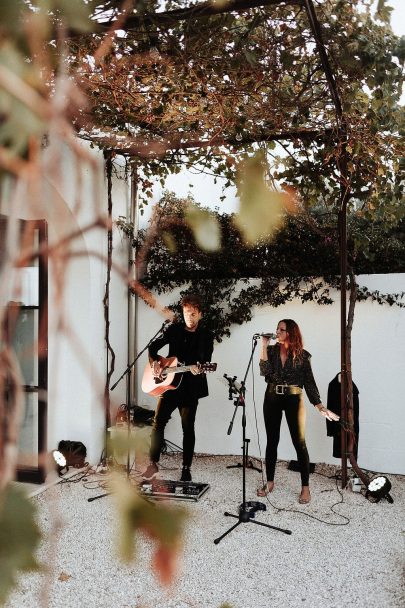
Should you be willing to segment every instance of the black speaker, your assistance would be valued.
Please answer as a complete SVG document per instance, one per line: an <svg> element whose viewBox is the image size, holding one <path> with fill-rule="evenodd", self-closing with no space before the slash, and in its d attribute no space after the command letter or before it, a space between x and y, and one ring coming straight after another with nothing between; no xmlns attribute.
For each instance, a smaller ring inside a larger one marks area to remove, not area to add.
<svg viewBox="0 0 405 608"><path fill-rule="evenodd" d="M67 466L72 466L76 468L83 468L85 465L85 461L87 453L87 449L83 443L78 441L73 441L61 440L58 445L58 451L62 453L65 457Z"/></svg>
<svg viewBox="0 0 405 608"><path fill-rule="evenodd" d="M288 465L288 469L293 471L300 472L300 466L297 460L291 460ZM310 474L315 472L315 464L310 462L309 469Z"/></svg>

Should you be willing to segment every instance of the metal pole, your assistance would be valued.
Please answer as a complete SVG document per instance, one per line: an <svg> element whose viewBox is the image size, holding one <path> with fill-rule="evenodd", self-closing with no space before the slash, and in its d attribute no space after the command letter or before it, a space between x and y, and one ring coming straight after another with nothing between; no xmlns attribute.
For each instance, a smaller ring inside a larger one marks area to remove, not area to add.
<svg viewBox="0 0 405 608"><path fill-rule="evenodd" d="M341 420L346 423L347 417L347 396L348 392L347 371L347 341L346 320L347 316L346 303L347 295L346 291L347 271L347 202L350 195L347 177L347 165L346 132L343 121L342 106L337 86L322 37L322 31L314 7L312 0L304 0L305 7L321 60L329 88L335 107L337 126L338 144L341 148L337 163L341 181L341 194L340 209L338 215L339 247L340 259L340 285L341 295L340 299L341 311L340 327L341 331ZM342 488L346 487L347 481L347 434L343 427L341 433L341 452Z"/></svg>
<svg viewBox="0 0 405 608"><path fill-rule="evenodd" d="M105 289L103 301L105 326L106 360L106 378L104 390L105 424L105 450L104 454L106 461L108 458L108 436L111 423L110 398L110 382L115 366L115 353L110 342L110 292L111 278L113 239L112 227L111 223L113 206L112 193L112 155L108 152L104 152L107 182L107 195L108 209L109 227L107 233L107 267Z"/></svg>
<svg viewBox="0 0 405 608"><path fill-rule="evenodd" d="M137 349L136 346L137 324L137 309L138 305L137 296L133 294L128 287L128 366L135 358ZM133 227L133 237L136 237L138 233L138 215L137 210L138 178L137 163L133 158L131 161L130 194L129 211L128 215L130 223ZM137 278L136 265L136 253L132 242L132 238L128 238L128 276L129 280ZM129 380L130 388L129 394L131 404L137 399L136 392L137 377L136 366L134 366L130 374Z"/></svg>
<svg viewBox="0 0 405 608"><path fill-rule="evenodd" d="M341 313L340 317L341 335L341 421L345 422L347 419L347 395L348 391L347 380L347 345L346 322L347 315L346 296L347 256L347 198L343 195L338 218L339 228L340 252L340 287L341 295L340 299ZM344 428L341 426L341 483L343 489L347 484L347 434Z"/></svg>

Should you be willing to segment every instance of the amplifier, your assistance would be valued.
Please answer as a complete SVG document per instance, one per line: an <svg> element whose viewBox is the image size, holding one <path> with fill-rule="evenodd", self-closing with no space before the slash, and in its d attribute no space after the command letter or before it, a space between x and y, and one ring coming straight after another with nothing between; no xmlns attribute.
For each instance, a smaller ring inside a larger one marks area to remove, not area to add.
<svg viewBox="0 0 405 608"><path fill-rule="evenodd" d="M154 479L150 481L143 481L139 486L139 491L142 496L157 499L164 499L187 500L198 501L205 493L210 488L209 484L158 479Z"/></svg>

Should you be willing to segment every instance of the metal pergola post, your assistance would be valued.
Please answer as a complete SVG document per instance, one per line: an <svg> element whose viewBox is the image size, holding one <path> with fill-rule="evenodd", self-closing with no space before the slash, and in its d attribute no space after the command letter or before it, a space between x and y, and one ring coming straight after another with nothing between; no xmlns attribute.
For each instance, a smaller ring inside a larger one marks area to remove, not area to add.
<svg viewBox="0 0 405 608"><path fill-rule="evenodd" d="M343 120L342 106L336 83L323 40L321 28L317 18L312 0L304 0L305 7L320 56L330 91L335 107L337 127L337 137L338 143L341 147L339 156L338 167L341 179L341 198L338 216L340 270L340 309L341 355L341 420L344 424L341 429L341 465L342 475L341 484L343 489L347 484L347 433L345 429L347 418L347 402L348 388L347 367L348 361L346 324L347 324L347 229L347 204L350 194L347 177L347 165L346 132Z"/></svg>

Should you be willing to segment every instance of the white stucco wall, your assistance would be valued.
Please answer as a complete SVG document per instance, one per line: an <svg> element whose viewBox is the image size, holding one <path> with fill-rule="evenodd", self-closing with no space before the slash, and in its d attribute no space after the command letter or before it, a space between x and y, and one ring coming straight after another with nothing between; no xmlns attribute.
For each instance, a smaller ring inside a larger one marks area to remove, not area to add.
<svg viewBox="0 0 405 608"><path fill-rule="evenodd" d="M103 336L103 316L102 301L106 274L104 261L92 254L106 255L107 243L105 230L94 228L88 231L84 229L94 221L97 215L107 213L107 197L102 155L87 148L87 152L98 162L95 174L87 163L82 161L78 167L72 154L66 148L62 152L63 175L58 181L51 175L51 181L57 188L60 196L57 207L52 209L50 203L55 205L55 191L50 191L46 207L50 242L58 241L62 237L78 230L79 235L72 244L72 249L80 254L68 262L63 280L62 300L59 304L56 299L57 294L56 269L51 258L49 266L49 294L48 419L48 450L54 449L61 439L79 441L86 445L88 461L95 462L99 460L103 444L104 421L103 386L105 375L106 357ZM66 326L66 333L58 330L58 323L61 318ZM52 144L47 154L53 154Z"/></svg>
<svg viewBox="0 0 405 608"><path fill-rule="evenodd" d="M101 152L87 150L98 162L98 170L95 174L86 163L76 164L71 153L66 150L57 150L63 157L63 175L50 176L35 211L28 214L18 213L24 219L47 219L50 245L69 233L78 232L73 248L80 256L72 258L63 279L63 297L59 303L56 299L55 266L50 262L49 273L48 448L53 449L61 439L80 440L87 446L89 462L98 463L104 444L105 418L103 395L107 366L103 301L106 277L106 263L98 257L107 255L107 233L102 228L80 233L95 217L95 209L107 214L107 189ZM360 422L359 465L366 469L390 473L405 473L405 416L403 412L402 378L405 359L405 310L362 301L356 307L352 344L353 378L360 391ZM231 436L226 434L235 408L223 379L223 373L243 379L249 358L253 333L275 330L278 319L285 317L295 318L302 330L306 347L312 354L313 369L322 397L326 402L328 384L340 369L340 295L335 292L335 305L321 307L313 303L292 302L278 309L257 307L252 322L232 327L231 337L216 345L213 358L218 364L218 371L209 375L210 396L201 401L197 415L196 452L215 454L234 454L239 461L242 441L241 412L237 412ZM116 357L112 385L128 365L128 303L126 282L113 269L110 290L110 341ZM258 371L259 344L247 380L247 436L250 440L249 453L253 456L264 455L265 441L262 406L265 384ZM311 462L339 463L332 455L332 439L326 436L325 421L307 401L307 441ZM139 300L136 324L136 348L140 351L162 323L162 317ZM359 283L384 292L405 291L405 274L359 276ZM130 194L127 180L113 178L113 219L129 215ZM123 271L127 271L128 241L114 228L113 241L113 260ZM136 367L137 379L136 394L138 404L154 409L157 400L141 393L140 382L147 357L145 352ZM296 459L286 426L283 422L278 458ZM167 438L181 446L180 417L175 413L167 427ZM124 378L111 394L113 416L118 404L126 402L126 382ZM177 300L177 292L158 298L163 305ZM65 336L58 329L58 322L63 317L68 330ZM51 156L56 152L49 148L45 153Z"/></svg>
<svg viewBox="0 0 405 608"><path fill-rule="evenodd" d="M405 473L405 419L402 383L405 361L405 310L369 302L356 303L355 319L352 340L352 362L353 378L360 392L360 413L359 464L366 469L389 473ZM212 360L218 363L218 371L209 375L210 396L200 401L196 424L196 452L240 455L242 442L241 411L237 412L232 433L228 437L227 432L234 409L233 402L228 400L227 386L221 381L224 373L243 379L249 359L253 333L275 331L278 320L285 317L295 319L301 327L306 348L312 355L313 370L324 403L326 403L328 384L340 369L340 294L334 291L333 296L336 303L331 306L320 306L314 303L293 302L279 308L261 307L256 308L253 320L242 326L233 326L231 337L216 345ZM264 455L266 441L262 412L265 383L258 370L259 344L253 358L253 373L248 374L246 404L247 421L246 436L250 439L249 454L254 456ZM332 438L326 436L325 420L307 400L307 443L311 462L340 463L332 455ZM405 274L371 275L357 277L360 284L385 292L405 291ZM140 302L137 343L139 351L162 323L161 316ZM296 459L284 419L278 454L279 459ZM181 446L181 427L177 411L168 424L166 438ZM153 409L156 403L155 398L143 394L138 387L138 403ZM161 297L161 302L168 304L177 299L174 295ZM146 364L146 355L142 355L139 374Z"/></svg>
<svg viewBox="0 0 405 608"><path fill-rule="evenodd" d="M65 279L63 305L65 322L74 334L68 331L66 337L55 330L60 311L55 305L55 279L51 263L49 282L49 369L48 448L53 449L61 439L82 441L86 445L89 462L98 463L105 443L104 385L106 380L107 362L103 301L106 281L107 233L105 228L95 228L80 234L73 248L82 254L70 261ZM82 191L76 179L77 168L71 154L66 151L64 161L64 177L61 194L65 215L72 217L69 225L51 218L49 225L50 235L55 232L55 225L59 226L58 237L71 231L74 226L81 231L95 220L97 213L107 217L108 205L106 179L102 154L98 151L86 149L96 160L99 169L95 175L86 163L81 164ZM110 341L115 354L115 369L125 369L127 362L127 287L121 276L113 269L111 274L110 297ZM114 175L112 192L113 208L113 220L128 214L129 196L128 182ZM127 269L128 248L115 226L113 232L113 261L126 273ZM125 381L117 387L112 396L112 409L125 398ZM79 196L82 202L79 212L74 209Z"/></svg>
<svg viewBox="0 0 405 608"><path fill-rule="evenodd" d="M44 152L44 164L47 168L47 178L41 181L41 192L35 204L18 209L18 217L25 219L45 219L48 224L48 243L52 246L68 235L77 234L66 250L73 253L61 274L52 256L49 261L48 288L48 409L47 442L49 451L55 448L60 440L82 441L87 449L87 458L92 463L99 462L105 439L104 387L106 376L106 355L103 301L106 279L107 233L106 228L85 229L99 216L107 216L108 207L106 178L102 153L79 141L78 145L96 162L96 170L83 158L79 160L65 147L54 141ZM127 290L125 281L113 269L110 290L110 321L111 343L116 355L116 369L125 370L127 363ZM120 215L127 216L129 204L129 188L127 180L113 177L113 220ZM113 237L113 261L127 273L128 246L114 226ZM113 404L125 401L125 382L122 382L112 396ZM59 325L63 321L63 332Z"/></svg>

